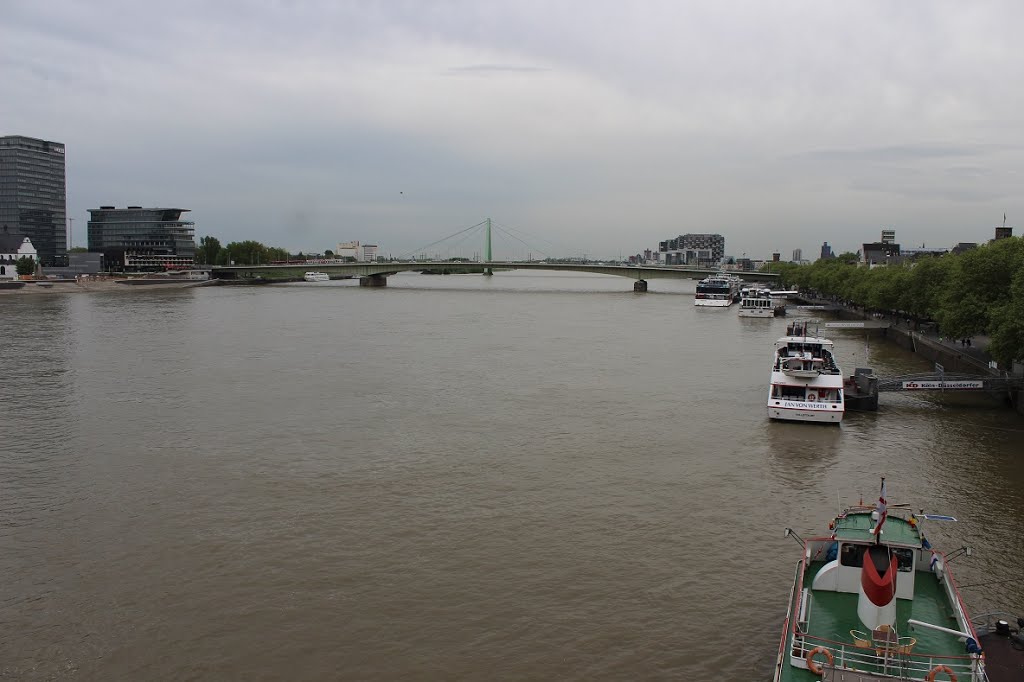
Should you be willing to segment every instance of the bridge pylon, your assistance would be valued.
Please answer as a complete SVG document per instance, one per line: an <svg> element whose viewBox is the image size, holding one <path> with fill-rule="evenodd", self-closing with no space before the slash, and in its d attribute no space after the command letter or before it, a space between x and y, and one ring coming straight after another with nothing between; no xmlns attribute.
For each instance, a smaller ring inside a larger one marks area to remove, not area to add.
<svg viewBox="0 0 1024 682"><path fill-rule="evenodd" d="M485 245L484 260L488 263L492 262L492 247L491 218L486 218ZM484 268L483 275L486 276L492 276L493 272L491 268Z"/></svg>

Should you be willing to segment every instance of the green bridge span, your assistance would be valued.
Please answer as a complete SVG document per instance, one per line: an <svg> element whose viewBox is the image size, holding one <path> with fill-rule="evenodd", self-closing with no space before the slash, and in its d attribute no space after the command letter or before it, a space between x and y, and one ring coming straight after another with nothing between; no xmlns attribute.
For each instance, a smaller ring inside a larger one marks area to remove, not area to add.
<svg viewBox="0 0 1024 682"><path fill-rule="evenodd" d="M406 271L460 274L488 274L496 270L530 270L583 272L624 277L635 281L634 290L645 291L647 279L700 279L720 271L676 266L643 266L492 261L484 262L409 262L313 264L309 263L232 266L215 266L210 269L212 279L255 283L272 282L301 281L304 273L309 271L324 272L332 278L358 278L362 286L386 286L387 276ZM774 282L779 278L775 273L737 272L731 273L747 281Z"/></svg>

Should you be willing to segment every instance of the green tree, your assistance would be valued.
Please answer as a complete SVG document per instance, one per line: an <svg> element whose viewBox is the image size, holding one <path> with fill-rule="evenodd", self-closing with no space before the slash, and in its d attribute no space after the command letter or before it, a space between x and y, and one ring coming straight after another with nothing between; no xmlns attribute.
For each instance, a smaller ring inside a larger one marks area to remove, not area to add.
<svg viewBox="0 0 1024 682"><path fill-rule="evenodd" d="M957 257L950 282L945 290L937 316L942 334L956 338L992 332L992 316L1011 302L1011 290L1015 277L1024 266L1024 241L1020 237L999 240L966 252Z"/></svg>
<svg viewBox="0 0 1024 682"><path fill-rule="evenodd" d="M291 260L291 256L287 250L279 247L267 247L266 252L267 262L287 261Z"/></svg>
<svg viewBox="0 0 1024 682"><path fill-rule="evenodd" d="M196 254L198 262L202 264L210 265L217 264L222 249L220 241L216 237L210 236L205 236L201 238Z"/></svg>
<svg viewBox="0 0 1024 682"><path fill-rule="evenodd" d="M1010 290L1010 300L994 309L990 317L990 325L992 329L988 349L989 353L1004 367L1009 366L1014 360L1024 360L1024 268L1014 275Z"/></svg>
<svg viewBox="0 0 1024 682"><path fill-rule="evenodd" d="M270 260L266 253L267 249L262 243L252 240L247 240L240 242L230 242L223 248L227 255L227 260L237 265L263 265L268 264Z"/></svg>
<svg viewBox="0 0 1024 682"><path fill-rule="evenodd" d="M273 262L281 262L290 260L289 252L285 249L278 247L268 247L259 242L251 240L228 243L221 251L218 260L221 264L227 265L232 262L237 265L267 265Z"/></svg>
<svg viewBox="0 0 1024 682"><path fill-rule="evenodd" d="M910 277L909 269L898 265L870 269L861 285L859 296L865 306L871 310L882 311L899 310L903 308L903 301L907 283Z"/></svg>
<svg viewBox="0 0 1024 682"><path fill-rule="evenodd" d="M939 311L945 292L949 286L953 271L956 265L956 256L944 254L944 256L925 258L917 261L911 266L901 309L920 319L933 318Z"/></svg>
<svg viewBox="0 0 1024 682"><path fill-rule="evenodd" d="M1002 366L1024 358L1024 238L1013 237L999 240L960 255L947 254L942 256L921 259L913 263L868 269L857 264L857 255L851 252L829 260L823 259L806 266L783 266L778 269L783 285L815 290L826 296L836 296L872 310L907 312L919 319L935 319L943 336L959 338L988 334L990 338L989 352Z"/></svg>
<svg viewBox="0 0 1024 682"><path fill-rule="evenodd" d="M21 256L16 262L16 273L20 276L32 275L35 271L36 264L34 259L28 256Z"/></svg>
<svg viewBox="0 0 1024 682"><path fill-rule="evenodd" d="M69 254L70 253L87 253L88 251L89 250L85 247L72 247L68 249Z"/></svg>
<svg viewBox="0 0 1024 682"><path fill-rule="evenodd" d="M324 251L324 254L325 258L332 258L334 257L334 253L332 250L328 249Z"/></svg>

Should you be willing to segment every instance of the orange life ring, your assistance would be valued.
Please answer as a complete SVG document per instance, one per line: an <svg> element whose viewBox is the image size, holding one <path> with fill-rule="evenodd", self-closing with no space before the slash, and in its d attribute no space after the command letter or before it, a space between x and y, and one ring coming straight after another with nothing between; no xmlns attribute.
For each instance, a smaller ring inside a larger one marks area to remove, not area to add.
<svg viewBox="0 0 1024 682"><path fill-rule="evenodd" d="M927 682L935 682L936 676L938 673L943 672L948 676L949 682L957 682L957 678L952 669L945 665L936 665L929 673L927 677Z"/></svg>
<svg viewBox="0 0 1024 682"><path fill-rule="evenodd" d="M827 665L831 666L834 660L834 656L830 650L823 646L819 646L809 651L806 657L806 659L810 672L815 675L822 675L823 671L823 668L815 663L813 657L820 653L824 653L827 660Z"/></svg>
<svg viewBox="0 0 1024 682"><path fill-rule="evenodd" d="M817 399L817 395L813 393L809 393L807 396L807 400L811 402L815 402Z"/></svg>

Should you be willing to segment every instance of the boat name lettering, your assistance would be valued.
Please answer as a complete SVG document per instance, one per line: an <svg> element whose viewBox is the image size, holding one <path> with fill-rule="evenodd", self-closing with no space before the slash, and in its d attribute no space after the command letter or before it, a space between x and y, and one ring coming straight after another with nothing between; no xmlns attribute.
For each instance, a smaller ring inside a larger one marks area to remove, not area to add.
<svg viewBox="0 0 1024 682"><path fill-rule="evenodd" d="M961 381L905 381L901 383L904 390L956 389L980 389L984 388L984 381L963 380Z"/></svg>

